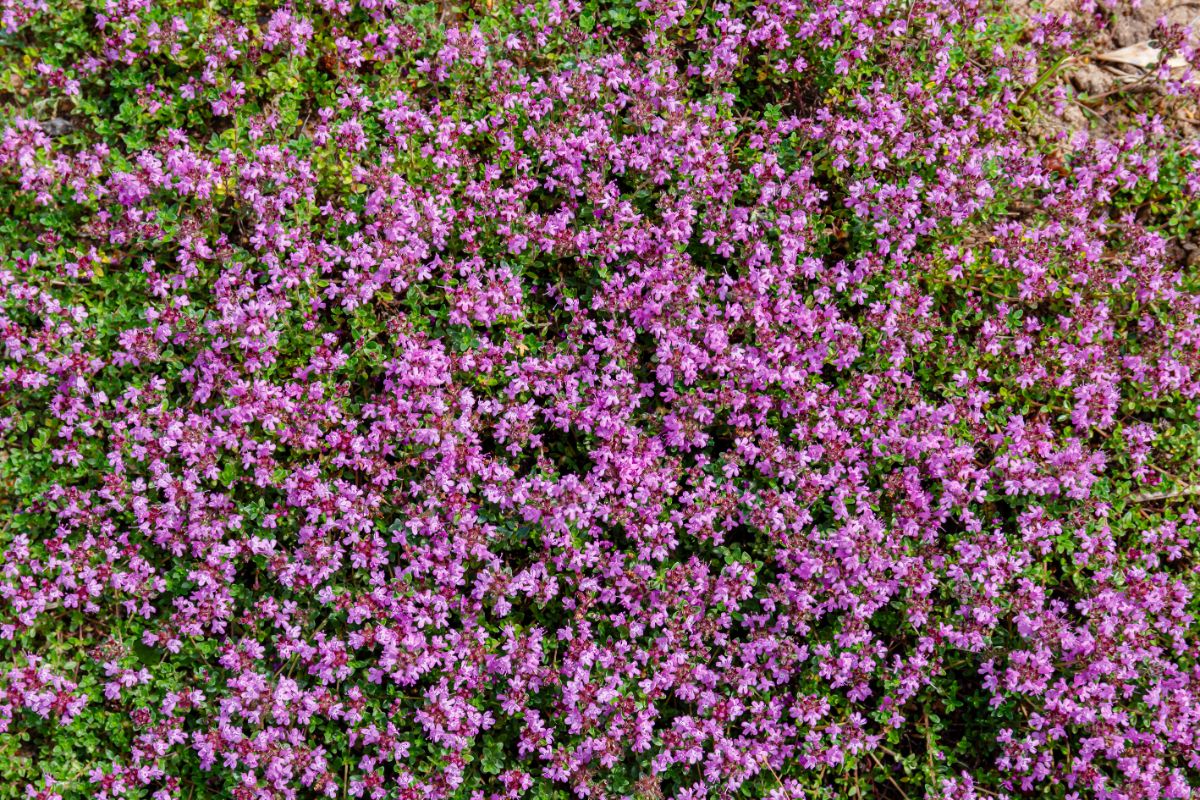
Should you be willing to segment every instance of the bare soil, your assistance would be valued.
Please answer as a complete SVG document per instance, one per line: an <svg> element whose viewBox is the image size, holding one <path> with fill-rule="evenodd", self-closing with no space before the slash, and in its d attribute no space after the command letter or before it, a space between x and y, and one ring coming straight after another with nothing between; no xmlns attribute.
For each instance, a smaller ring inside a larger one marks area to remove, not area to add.
<svg viewBox="0 0 1200 800"><path fill-rule="evenodd" d="M1140 124L1138 120L1140 114L1158 114L1171 137L1200 140L1200 104L1195 99L1169 96L1156 79L1134 66L1106 63L1095 56L1153 40L1160 19L1174 25L1192 26L1194 39L1200 40L1200 0L1143 0L1139 4L1124 0L1111 10L1104 10L1094 22L1083 18L1076 0L1013 0L1005 3L1005 10L1017 18L1026 18L1039 11L1068 14L1080 21L1079 29L1084 33L1085 54L1063 65L1054 78L1068 98L1060 114L1049 108L1035 126L1035 134L1065 140L1073 133L1082 129L1101 136L1116 136Z"/></svg>

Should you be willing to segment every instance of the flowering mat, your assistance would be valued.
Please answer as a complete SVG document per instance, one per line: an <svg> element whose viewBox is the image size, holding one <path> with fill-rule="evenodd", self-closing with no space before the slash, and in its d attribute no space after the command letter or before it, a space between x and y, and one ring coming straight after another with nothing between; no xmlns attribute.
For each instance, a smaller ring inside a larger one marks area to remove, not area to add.
<svg viewBox="0 0 1200 800"><path fill-rule="evenodd" d="M1200 4L1056 0L1049 6L988 0L445 0L0 0L0 800L572 800L1091 800L1170 800L1200 796L1200 531Z"/></svg>

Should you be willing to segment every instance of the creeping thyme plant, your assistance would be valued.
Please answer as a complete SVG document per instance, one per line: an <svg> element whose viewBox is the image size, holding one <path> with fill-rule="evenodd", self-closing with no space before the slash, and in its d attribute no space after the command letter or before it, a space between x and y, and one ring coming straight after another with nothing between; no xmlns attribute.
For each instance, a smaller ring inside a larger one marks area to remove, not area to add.
<svg viewBox="0 0 1200 800"><path fill-rule="evenodd" d="M1060 77L1129 6L1088 1L1026 7L988 0L448 0L0 0L0 800L605 799L1172 800L1200 795L1200 419L1200 150L1194 132L1200 58L1193 29L1164 21L1154 35L1164 58L1118 98L1125 115L1110 126ZM1090 123L1060 124L1082 105Z"/></svg>

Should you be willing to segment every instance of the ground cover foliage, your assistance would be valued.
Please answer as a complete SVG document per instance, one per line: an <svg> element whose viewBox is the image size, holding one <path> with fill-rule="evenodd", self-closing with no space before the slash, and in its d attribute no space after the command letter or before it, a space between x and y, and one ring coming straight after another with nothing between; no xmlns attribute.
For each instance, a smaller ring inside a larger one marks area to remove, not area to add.
<svg viewBox="0 0 1200 800"><path fill-rule="evenodd" d="M1062 81L1129 7L1088 2L1044 8L961 0L607 0L420 4L387 0L0 0L0 798L367 798L492 799L659 798L1188 798L1200 781L1200 643L1196 626L1200 345L1195 41L1188 27L1165 19L1153 31L1161 57L1135 80L1090 96Z"/></svg>

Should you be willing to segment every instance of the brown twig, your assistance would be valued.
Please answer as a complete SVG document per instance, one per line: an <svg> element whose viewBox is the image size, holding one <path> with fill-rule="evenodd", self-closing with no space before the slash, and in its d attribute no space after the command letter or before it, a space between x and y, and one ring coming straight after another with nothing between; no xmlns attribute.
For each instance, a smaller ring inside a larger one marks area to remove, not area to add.
<svg viewBox="0 0 1200 800"><path fill-rule="evenodd" d="M1191 495L1200 494L1200 484L1193 484L1174 491L1160 492L1150 492L1135 494L1129 497L1130 501L1136 503L1142 503L1173 499Z"/></svg>

